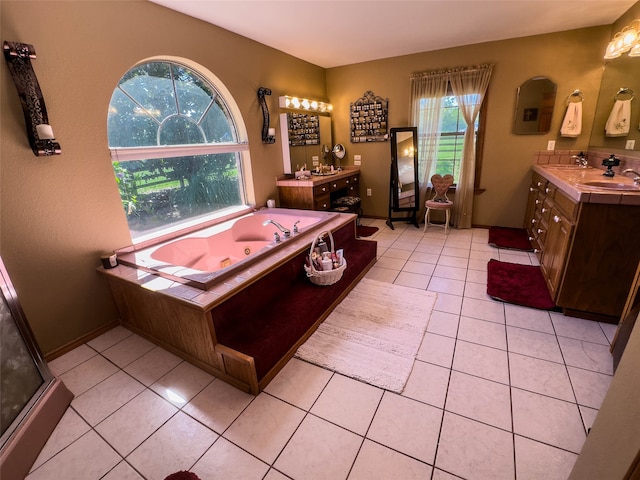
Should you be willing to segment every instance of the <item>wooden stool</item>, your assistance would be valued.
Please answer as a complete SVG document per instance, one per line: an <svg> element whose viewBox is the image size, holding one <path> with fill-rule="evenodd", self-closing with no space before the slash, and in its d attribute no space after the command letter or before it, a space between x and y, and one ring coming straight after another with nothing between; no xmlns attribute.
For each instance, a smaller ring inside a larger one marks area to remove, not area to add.
<svg viewBox="0 0 640 480"><path fill-rule="evenodd" d="M332 207L333 210L338 212L345 213L349 212L359 215L355 224L360 225L360 218L362 215L361 198L356 196L345 196L339 198L333 202Z"/></svg>

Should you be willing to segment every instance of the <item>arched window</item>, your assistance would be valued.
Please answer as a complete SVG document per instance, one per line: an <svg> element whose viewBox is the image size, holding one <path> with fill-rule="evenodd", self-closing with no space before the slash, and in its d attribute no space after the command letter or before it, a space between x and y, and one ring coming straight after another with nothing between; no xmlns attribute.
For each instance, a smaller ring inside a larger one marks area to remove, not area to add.
<svg viewBox="0 0 640 480"><path fill-rule="evenodd" d="M246 131L237 107L227 90L212 73L187 61L152 59L135 66L122 77L112 95L108 115L108 140L115 175L132 238L135 242L164 234L167 230L206 221L213 216L230 214L247 204L243 178L243 165L248 165L248 147Z"/></svg>

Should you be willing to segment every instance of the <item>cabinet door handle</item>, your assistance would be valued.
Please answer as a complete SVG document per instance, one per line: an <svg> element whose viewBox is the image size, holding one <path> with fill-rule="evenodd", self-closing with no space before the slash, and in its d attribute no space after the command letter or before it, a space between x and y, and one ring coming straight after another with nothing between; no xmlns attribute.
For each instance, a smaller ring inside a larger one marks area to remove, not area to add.
<svg viewBox="0 0 640 480"><path fill-rule="evenodd" d="M350 183L348 179L346 180L346 184L349 184Z"/></svg>
<svg viewBox="0 0 640 480"><path fill-rule="evenodd" d="M542 186L542 182L537 182L537 186L540 187Z"/></svg>
<svg viewBox="0 0 640 480"><path fill-rule="evenodd" d="M326 192L326 187L322 187L322 192Z"/></svg>
<svg viewBox="0 0 640 480"><path fill-rule="evenodd" d="M550 191L551 190L547 187L545 190L545 194L546 192L548 194Z"/></svg>
<svg viewBox="0 0 640 480"><path fill-rule="evenodd" d="M528 238L529 241L533 241L534 239L534 237L530 236Z"/></svg>
<svg viewBox="0 0 640 480"><path fill-rule="evenodd" d="M547 209L543 207L541 210L542 213L546 213L548 211Z"/></svg>
<svg viewBox="0 0 640 480"><path fill-rule="evenodd" d="M536 199L535 202L536 205L540 204L540 200Z"/></svg>
<svg viewBox="0 0 640 480"><path fill-rule="evenodd" d="M337 184L334 183L333 186L333 188L337 188Z"/></svg>
<svg viewBox="0 0 640 480"><path fill-rule="evenodd" d="M533 249L534 253L540 253L540 250L536 248Z"/></svg>
<svg viewBox="0 0 640 480"><path fill-rule="evenodd" d="M544 233L544 230L542 229L537 229L537 232L540 234Z"/></svg>
<svg viewBox="0 0 640 480"><path fill-rule="evenodd" d="M562 219L559 216L555 215L554 214L553 221L556 223L560 223Z"/></svg>
<svg viewBox="0 0 640 480"><path fill-rule="evenodd" d="M323 205L323 208L327 208L327 204L325 202Z"/></svg>
<svg viewBox="0 0 640 480"><path fill-rule="evenodd" d="M532 219L531 222L533 224L537 223L536 222L536 219Z"/></svg>
<svg viewBox="0 0 640 480"><path fill-rule="evenodd" d="M536 191L536 189L532 187L531 188L530 186L529 191L532 192Z"/></svg>

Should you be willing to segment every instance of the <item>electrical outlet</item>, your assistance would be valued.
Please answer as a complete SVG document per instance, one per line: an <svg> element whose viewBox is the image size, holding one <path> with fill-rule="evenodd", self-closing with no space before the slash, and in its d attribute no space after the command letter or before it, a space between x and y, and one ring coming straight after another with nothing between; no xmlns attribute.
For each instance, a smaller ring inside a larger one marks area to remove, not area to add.
<svg viewBox="0 0 640 480"><path fill-rule="evenodd" d="M625 149L628 150L633 150L635 147L635 140L627 140L626 142Z"/></svg>
<svg viewBox="0 0 640 480"><path fill-rule="evenodd" d="M314 155L313 157L312 155L312 161L314 165L317 165L319 160L319 156Z"/></svg>
<svg viewBox="0 0 640 480"><path fill-rule="evenodd" d="M354 160L354 166L361 166L361 160Z"/></svg>
<svg viewBox="0 0 640 480"><path fill-rule="evenodd" d="M547 150L555 150L555 141L551 140L549 142L548 140Z"/></svg>
<svg viewBox="0 0 640 480"><path fill-rule="evenodd" d="M354 161L359 160L361 160L361 155L354 155Z"/></svg>
<svg viewBox="0 0 640 480"><path fill-rule="evenodd" d="M372 190L371 188L367 188L367 196L370 197L372 196Z"/></svg>

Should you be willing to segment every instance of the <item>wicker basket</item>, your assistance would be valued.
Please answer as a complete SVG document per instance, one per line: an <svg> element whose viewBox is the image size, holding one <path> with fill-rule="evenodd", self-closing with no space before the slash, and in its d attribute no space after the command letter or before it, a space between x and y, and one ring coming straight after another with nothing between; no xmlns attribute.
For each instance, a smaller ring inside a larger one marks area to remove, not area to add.
<svg viewBox="0 0 640 480"><path fill-rule="evenodd" d="M330 240L331 246L330 250L332 254L335 252L334 241L333 237L330 231L325 231L315 238L311 246L309 254L309 266L303 265L307 276L314 285L325 286L332 285L340 280L347 266L346 260L343 256L342 261L340 266L331 270L322 271L315 269L311 258L316 246L316 242L326 234L328 234Z"/></svg>

